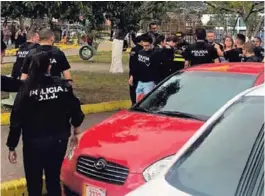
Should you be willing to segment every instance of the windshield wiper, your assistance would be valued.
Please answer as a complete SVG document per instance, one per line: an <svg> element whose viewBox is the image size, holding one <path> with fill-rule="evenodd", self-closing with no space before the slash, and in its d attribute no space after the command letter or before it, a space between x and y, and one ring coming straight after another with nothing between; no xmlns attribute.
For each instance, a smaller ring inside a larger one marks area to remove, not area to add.
<svg viewBox="0 0 265 196"><path fill-rule="evenodd" d="M172 116L183 118L189 118L198 120L203 121L209 120L208 119L208 117L203 117L187 113L175 111L158 111L154 113L161 114Z"/></svg>
<svg viewBox="0 0 265 196"><path fill-rule="evenodd" d="M142 107L138 106L139 107L133 107L132 110L137 111L149 113L151 113L151 111Z"/></svg>

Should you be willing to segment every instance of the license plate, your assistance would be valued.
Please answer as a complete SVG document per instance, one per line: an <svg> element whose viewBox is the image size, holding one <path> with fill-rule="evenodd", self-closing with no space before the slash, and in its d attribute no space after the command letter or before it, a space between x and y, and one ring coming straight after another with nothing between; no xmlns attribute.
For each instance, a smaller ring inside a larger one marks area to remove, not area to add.
<svg viewBox="0 0 265 196"><path fill-rule="evenodd" d="M102 188L89 185L84 185L84 196L106 196L106 190Z"/></svg>

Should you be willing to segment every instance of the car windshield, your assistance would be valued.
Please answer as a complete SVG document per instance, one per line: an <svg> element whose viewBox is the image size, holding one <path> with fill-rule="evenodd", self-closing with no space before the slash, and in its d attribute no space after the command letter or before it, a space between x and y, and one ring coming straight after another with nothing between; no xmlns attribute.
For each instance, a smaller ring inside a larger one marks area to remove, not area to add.
<svg viewBox="0 0 265 196"><path fill-rule="evenodd" d="M155 112L168 115L175 114L172 112L179 112L196 116L200 119L206 120L216 112L220 107L237 94L253 86L256 76L252 75L223 72L188 71L186 72L181 72L173 76L166 81L155 90L132 109L138 110L140 109L144 112Z"/></svg>
<svg viewBox="0 0 265 196"><path fill-rule="evenodd" d="M263 194L263 180L264 170L263 166L264 158L264 109L264 98L260 96L253 96L251 97L245 97L228 108L222 116L210 126L207 129L180 158L170 169L166 175L166 179L170 185L189 194L199 196L225 196L258 195Z"/></svg>

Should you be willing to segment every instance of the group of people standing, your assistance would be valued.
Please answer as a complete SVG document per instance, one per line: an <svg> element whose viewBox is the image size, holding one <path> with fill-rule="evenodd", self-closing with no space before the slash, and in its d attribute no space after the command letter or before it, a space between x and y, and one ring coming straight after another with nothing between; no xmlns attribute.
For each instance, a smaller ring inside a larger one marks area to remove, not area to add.
<svg viewBox="0 0 265 196"><path fill-rule="evenodd" d="M184 39L184 34L180 32L166 36L158 33L158 27L156 23L151 23L149 26L150 31L144 34L138 36L133 39L135 46L131 51L129 65L129 79L130 93L132 104L134 104L143 98L147 94L160 82L172 74L184 68L197 65L208 63L235 62L262 62L264 58L264 50L261 46L261 38L257 37L255 38L254 42L246 42L246 37L242 34L237 34L235 41L230 36L226 36L223 44L215 42L215 34L212 30L207 32L205 28L197 28L195 31L195 43L191 44Z"/></svg>
<svg viewBox="0 0 265 196"><path fill-rule="evenodd" d="M4 42L7 46L13 44L15 44L15 48L19 48L20 46L26 42L27 29L25 28L18 28L17 30L15 23L14 25L13 23L11 28L5 23L4 22L2 29L2 34L3 38L2 38Z"/></svg>
<svg viewBox="0 0 265 196"><path fill-rule="evenodd" d="M11 77L5 76L1 76L1 90L8 91L18 92L15 99L10 118L10 129L6 144L9 149L8 160L14 165L17 161L16 149L18 145L20 137L22 134L23 146L23 160L28 192L29 196L42 196L42 183L43 172L45 173L46 187L49 196L57 196L62 194L60 182L60 173L61 167L67 148L69 137L70 139L70 145L76 145L81 132L80 127L84 119L84 115L81 109L80 102L76 97L73 92L70 70L70 66L63 52L53 46L54 42L54 33L49 29L43 29L39 31L32 30L27 33L27 41L19 47L16 56L16 61L14 64Z"/></svg>

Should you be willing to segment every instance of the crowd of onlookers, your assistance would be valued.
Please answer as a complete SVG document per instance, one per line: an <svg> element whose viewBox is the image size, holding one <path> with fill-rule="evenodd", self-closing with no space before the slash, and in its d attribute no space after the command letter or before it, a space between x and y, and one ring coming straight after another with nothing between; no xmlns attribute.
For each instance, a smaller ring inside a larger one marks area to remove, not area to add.
<svg viewBox="0 0 265 196"><path fill-rule="evenodd" d="M136 36L133 36L133 40L135 47L131 49L129 66L130 70L129 77L130 92L132 103L135 103L148 93L161 81L170 75L184 68L197 65L208 63L235 62L264 62L264 49L262 46L262 41L260 37L256 37L251 41L246 41L245 35L241 34L237 34L235 40L230 36L227 35L224 39L222 44L215 41L215 35L214 31L207 31L203 28L197 28L195 32L195 43L191 44L186 41L183 33L179 32L172 34L166 36L158 33L158 27L156 23L152 23L149 25L150 31L144 34Z"/></svg>
<svg viewBox="0 0 265 196"><path fill-rule="evenodd" d="M22 44L26 42L27 28L18 28L14 25L10 26L6 24L8 23L4 23L1 29L1 33L2 39L7 46L14 44L15 46L15 48L19 48Z"/></svg>

